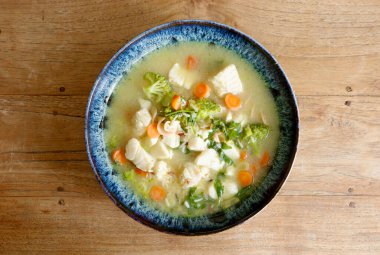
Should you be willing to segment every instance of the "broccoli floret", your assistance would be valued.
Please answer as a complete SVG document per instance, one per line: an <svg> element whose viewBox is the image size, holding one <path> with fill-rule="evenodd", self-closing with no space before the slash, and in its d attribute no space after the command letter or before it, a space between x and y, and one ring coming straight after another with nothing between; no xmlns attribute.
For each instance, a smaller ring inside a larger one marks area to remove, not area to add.
<svg viewBox="0 0 380 255"><path fill-rule="evenodd" d="M250 125L245 127L243 133L243 139L249 144L253 144L260 140L262 140L266 138L269 132L269 126L266 125L261 123L256 123L254 124L250 124Z"/></svg>
<svg viewBox="0 0 380 255"><path fill-rule="evenodd" d="M197 113L197 120L205 119L220 112L221 111L221 107L216 103L209 99L201 99L197 100L190 100L190 107L196 111Z"/></svg>
<svg viewBox="0 0 380 255"><path fill-rule="evenodd" d="M144 79L148 81L150 84L146 87L143 88L145 95L151 100L157 103L160 103L163 98L168 95L172 93L172 88L168 80L163 76L159 74L151 72L149 72L144 75Z"/></svg>

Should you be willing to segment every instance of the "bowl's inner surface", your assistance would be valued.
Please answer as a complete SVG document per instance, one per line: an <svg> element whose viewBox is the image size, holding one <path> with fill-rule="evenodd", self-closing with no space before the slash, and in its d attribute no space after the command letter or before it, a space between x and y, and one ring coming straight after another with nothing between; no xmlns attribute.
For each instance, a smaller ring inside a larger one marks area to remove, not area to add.
<svg viewBox="0 0 380 255"><path fill-rule="evenodd" d="M89 103L86 116L86 144L92 166L98 179L105 190L115 202L132 217L148 225L160 230L184 234L198 234L209 233L228 228L237 224L256 213L266 205L275 195L284 181L290 169L296 149L298 137L298 117L296 103L290 87L282 71L270 55L257 44L244 35L223 25L202 21L181 21L164 25L144 33L128 44L115 55L100 74L94 86ZM280 135L278 149L268 174L252 195L244 201L216 214L196 217L174 216L153 208L145 203L126 186L120 183L120 177L113 170L106 151L103 133L104 121L107 105L110 100L113 91L119 80L128 73L132 66L144 56L156 50L166 46L187 41L199 41L217 44L234 51L251 64L264 78L274 97L280 120Z"/></svg>

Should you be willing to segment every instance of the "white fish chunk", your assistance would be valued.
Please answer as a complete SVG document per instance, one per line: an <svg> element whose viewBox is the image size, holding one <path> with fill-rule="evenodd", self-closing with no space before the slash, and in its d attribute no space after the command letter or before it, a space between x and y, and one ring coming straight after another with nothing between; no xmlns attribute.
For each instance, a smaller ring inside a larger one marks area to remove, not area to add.
<svg viewBox="0 0 380 255"><path fill-rule="evenodd" d="M145 99L140 98L138 99L140 107L143 109L147 109L149 110L151 108L152 104L149 100L145 100Z"/></svg>
<svg viewBox="0 0 380 255"><path fill-rule="evenodd" d="M216 190L214 186L214 182L210 183L207 189L208 195L210 197L215 200L218 198Z"/></svg>
<svg viewBox="0 0 380 255"><path fill-rule="evenodd" d="M192 75L189 72L189 71L184 68L183 68L177 63L175 63L169 72L169 81L175 85L181 87L183 87L187 89L190 89L193 83Z"/></svg>
<svg viewBox="0 0 380 255"><path fill-rule="evenodd" d="M228 166L226 169L225 175L228 176L235 176L236 174L236 168L233 166Z"/></svg>
<svg viewBox="0 0 380 255"><path fill-rule="evenodd" d="M154 145L150 151L151 155L156 158L159 159L171 159L173 155L173 151L172 150L167 148L167 147L163 142L159 141L158 141L156 145Z"/></svg>
<svg viewBox="0 0 380 255"><path fill-rule="evenodd" d="M140 143L136 138L131 138L128 142L125 149L125 155L127 159L133 162L136 167L144 171L149 172L153 172L153 167L155 163L155 158L143 149Z"/></svg>
<svg viewBox="0 0 380 255"><path fill-rule="evenodd" d="M222 196L223 199L227 199L232 197L236 194L238 193L238 186L236 182L232 180L228 180L228 179L223 182L224 190L224 192Z"/></svg>
<svg viewBox="0 0 380 255"><path fill-rule="evenodd" d="M203 151L207 149L207 142L202 139L203 138L197 137L193 137L189 139L188 144L187 146L189 150L194 151Z"/></svg>
<svg viewBox="0 0 380 255"><path fill-rule="evenodd" d="M230 64L232 65L227 66L211 79L211 83L213 84L214 90L219 97L221 97L226 94L228 93L237 94L241 93L243 90L243 85L240 79L236 66L234 64Z"/></svg>
<svg viewBox="0 0 380 255"><path fill-rule="evenodd" d="M179 147L180 143L180 136L176 134L173 134L169 135L164 135L162 141L165 144L171 148L175 148Z"/></svg>
<svg viewBox="0 0 380 255"><path fill-rule="evenodd" d="M181 177L181 182L183 186L183 188L187 189L191 187L195 186L202 180L202 176L201 169L196 165L192 163L188 162L186 163L185 163L183 171Z"/></svg>
<svg viewBox="0 0 380 255"><path fill-rule="evenodd" d="M202 152L196 157L195 162L196 165L206 167L215 171L216 171L222 168L223 166L223 162L220 161L218 153L213 149L208 149Z"/></svg>
<svg viewBox="0 0 380 255"><path fill-rule="evenodd" d="M169 165L164 161L160 161L162 160L158 161L157 161L154 167L154 171L155 175L160 182L164 185L162 186L168 187L168 185L174 181L174 175L171 174L171 169Z"/></svg>
<svg viewBox="0 0 380 255"><path fill-rule="evenodd" d="M223 151L225 154L227 156L233 160L235 160L239 159L240 155L240 153L239 149L235 146L233 142L229 142L226 144L232 148L228 149L224 149Z"/></svg>
<svg viewBox="0 0 380 255"><path fill-rule="evenodd" d="M144 108L138 111L137 111L134 117L134 121L135 125L134 130L136 135L139 136L143 135L145 132L147 127L150 123L152 119L151 115L148 110L149 109Z"/></svg>

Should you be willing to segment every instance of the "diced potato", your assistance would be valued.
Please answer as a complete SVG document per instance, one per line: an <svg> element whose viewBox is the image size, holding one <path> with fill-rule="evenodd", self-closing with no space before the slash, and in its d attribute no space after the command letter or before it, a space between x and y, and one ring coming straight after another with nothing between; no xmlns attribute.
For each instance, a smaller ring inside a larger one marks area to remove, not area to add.
<svg viewBox="0 0 380 255"><path fill-rule="evenodd" d="M193 80L191 74L189 74L189 71L184 68L183 68L177 63L173 65L169 72L169 81L175 85L181 87L183 87L187 89L190 89L193 84Z"/></svg>
<svg viewBox="0 0 380 255"><path fill-rule="evenodd" d="M237 94L241 93L243 90L243 86L238 73L236 66L232 64L226 67L210 80L214 87L214 90L219 97L221 97L228 93Z"/></svg>

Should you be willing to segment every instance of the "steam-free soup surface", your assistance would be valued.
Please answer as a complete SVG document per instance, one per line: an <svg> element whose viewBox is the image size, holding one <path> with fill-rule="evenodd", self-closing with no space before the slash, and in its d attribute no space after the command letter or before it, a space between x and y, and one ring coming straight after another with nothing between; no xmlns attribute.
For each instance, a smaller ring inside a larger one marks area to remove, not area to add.
<svg viewBox="0 0 380 255"><path fill-rule="evenodd" d="M277 147L279 132L279 120L273 98L261 76L245 61L238 54L219 46L205 43L194 42L179 44L158 50L146 56L134 66L132 70L120 81L113 93L112 100L107 111L107 125L105 136L108 152L116 170L120 172L121 183L131 189L140 197L152 206L177 215L199 215L212 213L228 207L250 196L255 188L266 175Z"/></svg>

